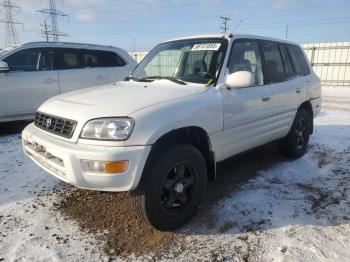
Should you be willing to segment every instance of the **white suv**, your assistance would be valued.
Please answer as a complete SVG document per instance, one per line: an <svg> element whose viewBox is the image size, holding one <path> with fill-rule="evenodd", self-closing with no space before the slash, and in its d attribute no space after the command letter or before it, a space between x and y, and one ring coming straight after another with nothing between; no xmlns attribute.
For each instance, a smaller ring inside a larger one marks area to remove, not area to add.
<svg viewBox="0 0 350 262"><path fill-rule="evenodd" d="M169 230L179 227L193 216L205 192L208 179L216 179L216 163L236 154L272 141L278 141L282 154L296 159L305 153L310 135L313 131L313 118L319 113L321 104L320 80L314 73L299 45L286 41L254 36L225 34L190 37L172 40L156 46L136 68L126 81L100 87L68 93L51 99L42 105L36 115L35 122L26 127L22 135L24 151L36 163L48 172L66 182L82 188L107 191L131 191L135 209L144 220L160 230Z"/></svg>
<svg viewBox="0 0 350 262"><path fill-rule="evenodd" d="M38 108L44 101L53 96L69 91L94 86L112 83L123 79L130 74L136 65L136 63L127 52L119 48L84 44L62 43L32 42L32 43L24 44L0 53L0 122L27 119L33 119L34 114Z"/></svg>

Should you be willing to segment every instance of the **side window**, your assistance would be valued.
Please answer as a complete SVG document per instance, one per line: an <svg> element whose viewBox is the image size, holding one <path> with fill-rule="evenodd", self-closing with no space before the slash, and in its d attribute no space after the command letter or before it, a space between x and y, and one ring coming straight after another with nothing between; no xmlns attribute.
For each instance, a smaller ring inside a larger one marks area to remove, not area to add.
<svg viewBox="0 0 350 262"><path fill-rule="evenodd" d="M286 46L284 45L280 45L280 49L282 57L282 58L284 65L287 78L290 78L295 76L295 75L292 64L289 57Z"/></svg>
<svg viewBox="0 0 350 262"><path fill-rule="evenodd" d="M54 58L55 54L53 49L45 49L41 52L41 56L39 64L39 71L45 71L54 70Z"/></svg>
<svg viewBox="0 0 350 262"><path fill-rule="evenodd" d="M15 53L4 59L4 60L9 66L10 71L20 71L24 72L33 71L37 71L39 70L39 66L41 55L41 51L38 49L27 49Z"/></svg>
<svg viewBox="0 0 350 262"><path fill-rule="evenodd" d="M114 67L123 66L126 64L125 62L120 56L113 52L105 51L96 51L97 54L98 52L99 62L99 66L102 67Z"/></svg>
<svg viewBox="0 0 350 262"><path fill-rule="evenodd" d="M99 67L99 60L97 55L96 52L87 50L84 50L82 53L82 57L83 67L86 68L90 68Z"/></svg>
<svg viewBox="0 0 350 262"><path fill-rule="evenodd" d="M68 49L63 49L62 52L62 65L63 69L74 69L81 68L81 66L79 60L79 54L78 50Z"/></svg>
<svg viewBox="0 0 350 262"><path fill-rule="evenodd" d="M248 71L253 73L254 77L254 85L256 86L265 84L264 83L261 57L258 42L253 40L240 40L235 42L231 53L229 65L229 73L233 73L237 71Z"/></svg>
<svg viewBox="0 0 350 262"><path fill-rule="evenodd" d="M282 59L278 46L278 44L273 42L264 42L266 41L262 42L262 48L264 56L265 61L265 65L268 77L268 82L271 83L277 83L286 80L286 75L283 62L282 63Z"/></svg>
<svg viewBox="0 0 350 262"><path fill-rule="evenodd" d="M288 45L288 48L293 64L297 75L306 75L310 74L310 70L309 69L308 64L305 57L303 53L298 46L290 45Z"/></svg>

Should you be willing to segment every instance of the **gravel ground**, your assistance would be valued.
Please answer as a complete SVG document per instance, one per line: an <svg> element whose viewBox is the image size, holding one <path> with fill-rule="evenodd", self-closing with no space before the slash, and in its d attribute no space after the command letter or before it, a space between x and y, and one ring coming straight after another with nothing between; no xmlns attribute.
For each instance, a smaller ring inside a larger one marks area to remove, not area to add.
<svg viewBox="0 0 350 262"><path fill-rule="evenodd" d="M225 261L349 261L350 257L350 179L350 107L350 91L343 88L324 88L325 99L322 111L315 123L315 132L311 139L307 154L301 159L290 161L280 156L274 143L220 163L218 170L218 181L209 183L206 198L195 218L178 231L165 233L156 231L139 221L130 208L130 196L126 193L105 193L82 190L66 185L37 167L22 154L20 137L17 133L26 123L17 123L13 126L0 126L0 224L0 261L73 261L120 260L133 261L138 260Z"/></svg>

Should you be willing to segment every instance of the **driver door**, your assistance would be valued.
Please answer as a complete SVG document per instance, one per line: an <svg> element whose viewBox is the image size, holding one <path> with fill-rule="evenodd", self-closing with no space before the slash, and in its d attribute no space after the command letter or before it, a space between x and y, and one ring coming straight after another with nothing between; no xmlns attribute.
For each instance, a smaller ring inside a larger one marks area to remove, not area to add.
<svg viewBox="0 0 350 262"><path fill-rule="evenodd" d="M233 47L226 74L230 74L239 71L248 71L253 73L254 79L254 86L243 88L228 88L225 84L222 89L224 106L223 149L222 147L223 159L244 151L266 143L271 140L271 134L273 126L273 113L270 99L272 95L272 91L270 85L264 85L264 76L262 66L262 61L260 53L258 40L243 40L240 39L235 41Z"/></svg>

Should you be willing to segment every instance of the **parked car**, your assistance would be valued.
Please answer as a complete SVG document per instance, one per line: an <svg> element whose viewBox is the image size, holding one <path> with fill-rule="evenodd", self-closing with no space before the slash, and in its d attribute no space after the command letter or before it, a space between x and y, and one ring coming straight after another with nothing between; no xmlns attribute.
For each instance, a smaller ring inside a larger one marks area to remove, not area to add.
<svg viewBox="0 0 350 262"><path fill-rule="evenodd" d="M68 43L33 42L21 45L14 48L5 50L0 55L0 122L28 119L33 119L35 113L37 109L44 101L53 96L69 91L94 86L112 83L125 78L135 67L136 63L126 51L116 47Z"/></svg>
<svg viewBox="0 0 350 262"><path fill-rule="evenodd" d="M182 225L194 215L206 190L207 180L216 178L216 164L229 157L272 141L278 141L281 153L292 158L299 158L305 153L310 136L313 132L313 118L319 113L321 105L320 79L315 75L300 46L288 41L256 36L222 34L189 37L171 40L156 46L136 68L127 80L99 88L93 88L64 94L51 99L42 105L36 114L35 122L26 127L22 135L24 151L31 159L49 173L66 182L82 188L105 191L131 191L135 209L145 221L160 230L172 230Z"/></svg>

